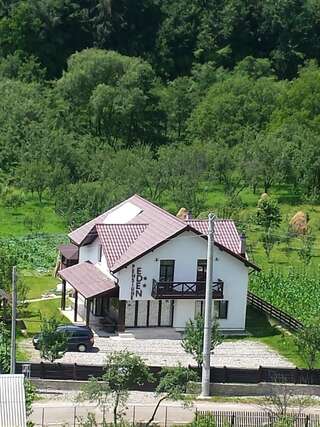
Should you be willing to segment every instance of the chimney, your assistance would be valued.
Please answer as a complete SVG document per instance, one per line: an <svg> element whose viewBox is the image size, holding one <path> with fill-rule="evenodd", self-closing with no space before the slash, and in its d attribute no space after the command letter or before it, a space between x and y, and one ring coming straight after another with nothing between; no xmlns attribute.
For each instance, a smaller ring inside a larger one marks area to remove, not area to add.
<svg viewBox="0 0 320 427"><path fill-rule="evenodd" d="M246 255L246 237L244 233L243 232L240 236L240 252L241 256L245 257Z"/></svg>
<svg viewBox="0 0 320 427"><path fill-rule="evenodd" d="M188 211L186 215L186 220L190 220L193 219L192 212L190 211Z"/></svg>

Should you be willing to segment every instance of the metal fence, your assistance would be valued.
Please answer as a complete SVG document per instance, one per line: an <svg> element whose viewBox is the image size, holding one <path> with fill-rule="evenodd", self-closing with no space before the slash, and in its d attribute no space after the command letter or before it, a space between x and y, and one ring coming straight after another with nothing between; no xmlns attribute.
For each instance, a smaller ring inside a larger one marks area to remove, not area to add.
<svg viewBox="0 0 320 427"><path fill-rule="evenodd" d="M200 419L201 421L201 426L230 427L255 427L266 426L271 427L275 426L290 427L319 427L320 423L320 416L312 414L290 413L282 416L266 412L252 412L246 411L240 412L213 411L215 412L196 412L196 419L200 425Z"/></svg>
<svg viewBox="0 0 320 427"><path fill-rule="evenodd" d="M160 406L159 410L155 418L154 423L158 426L165 427L183 425L193 422L193 427L223 427L275 427L279 425L289 427L319 427L320 423L320 416L313 414L304 414L292 413L282 418L277 415L262 411L257 412L245 411L200 411L194 408L186 408L179 406ZM108 423L112 423L112 414L110 410L105 410L92 406L73 406L66 407L36 407L30 418L36 427L80 427L87 418L89 414L93 414L97 424L86 424L84 425L102 426L103 417ZM127 426L142 426L147 422L151 415L155 405L134 405L127 408L126 413L123 418Z"/></svg>
<svg viewBox="0 0 320 427"><path fill-rule="evenodd" d="M257 384L261 382L271 382L295 384L303 384L320 385L320 369L309 370L305 369L291 368L261 367L255 369L222 367L211 367L210 376L211 382L222 383ZM24 373L27 365L31 378L37 378L49 380L80 380L85 381L92 377L100 377L103 373L105 368L103 366L70 364L58 363L45 363L44 362L27 364L21 363L16 363L16 373ZM142 386L135 387L139 390L153 391L157 384L157 380L155 383L147 383ZM156 379L161 371L161 367L157 366L149 366L150 372L154 374ZM201 372L197 368L193 367L188 368L197 371L200 376Z"/></svg>

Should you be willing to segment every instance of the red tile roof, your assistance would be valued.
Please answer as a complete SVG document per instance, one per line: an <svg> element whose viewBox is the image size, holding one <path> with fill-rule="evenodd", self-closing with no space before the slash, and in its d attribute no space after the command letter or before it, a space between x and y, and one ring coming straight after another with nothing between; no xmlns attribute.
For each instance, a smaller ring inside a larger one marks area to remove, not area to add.
<svg viewBox="0 0 320 427"><path fill-rule="evenodd" d="M219 219L214 220L214 238L215 242L230 250L235 253L240 254L240 243L241 243L239 234L233 221L231 220ZM207 235L208 231L208 220L188 220L186 221L190 226L194 228L202 234Z"/></svg>
<svg viewBox="0 0 320 427"><path fill-rule="evenodd" d="M60 252L66 259L71 260L78 260L79 256L79 249L76 245L72 244L68 244L66 245L60 245L58 248Z"/></svg>
<svg viewBox="0 0 320 427"><path fill-rule="evenodd" d="M189 220L185 221L174 216L138 195L134 195L111 210L101 215L73 232L69 235L73 240L77 239L79 244L85 239L87 234L91 232L95 233L94 227L99 235L108 264L111 271L115 272L184 231L192 231L205 237L207 234L208 222L199 220ZM226 251L251 267L258 268L240 255L240 237L233 221L229 220L215 220L215 243L221 249ZM125 224L100 224L107 220L108 215L127 202L129 202L140 209L138 214Z"/></svg>
<svg viewBox="0 0 320 427"><path fill-rule="evenodd" d="M58 274L61 278L65 280L76 290L85 298L90 298L94 297L98 295L110 293L113 296L117 291L118 287L115 282L110 279L99 269L89 262L83 262L59 271Z"/></svg>
<svg viewBox="0 0 320 427"><path fill-rule="evenodd" d="M108 266L111 268L115 263L129 248L138 237L144 232L148 225L146 224L132 224L97 224L96 228L107 262Z"/></svg>

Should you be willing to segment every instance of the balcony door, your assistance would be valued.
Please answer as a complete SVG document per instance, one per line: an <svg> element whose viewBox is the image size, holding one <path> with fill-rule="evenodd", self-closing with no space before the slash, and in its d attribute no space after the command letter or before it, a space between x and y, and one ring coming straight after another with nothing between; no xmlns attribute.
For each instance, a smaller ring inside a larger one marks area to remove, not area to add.
<svg viewBox="0 0 320 427"><path fill-rule="evenodd" d="M173 282L174 280L174 271L175 261L173 260L160 260L160 267L159 278L159 282Z"/></svg>
<svg viewBox="0 0 320 427"><path fill-rule="evenodd" d="M205 259L199 259L197 262L197 276L196 281L199 282L205 282L206 280L207 264L207 260Z"/></svg>

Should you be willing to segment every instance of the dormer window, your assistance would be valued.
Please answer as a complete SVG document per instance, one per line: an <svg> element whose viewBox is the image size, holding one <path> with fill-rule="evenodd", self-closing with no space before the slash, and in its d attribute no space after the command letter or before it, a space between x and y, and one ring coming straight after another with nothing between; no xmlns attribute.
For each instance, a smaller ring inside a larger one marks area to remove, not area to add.
<svg viewBox="0 0 320 427"><path fill-rule="evenodd" d="M98 252L98 262L101 262L102 256L102 245L99 245Z"/></svg>

